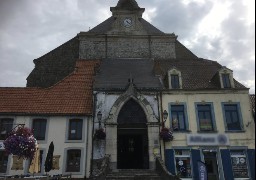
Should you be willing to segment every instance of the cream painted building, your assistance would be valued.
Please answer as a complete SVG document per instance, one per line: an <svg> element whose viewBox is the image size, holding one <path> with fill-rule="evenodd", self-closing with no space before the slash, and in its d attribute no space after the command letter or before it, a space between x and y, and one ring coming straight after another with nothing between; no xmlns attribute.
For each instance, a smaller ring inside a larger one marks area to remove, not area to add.
<svg viewBox="0 0 256 180"><path fill-rule="evenodd" d="M249 100L249 89L233 78L233 71L221 65L216 61L199 58L183 45L174 33L165 33L155 27L143 18L145 8L141 8L135 0L119 0L115 7L109 7L113 15L87 32L81 32L73 38L45 55L34 60L35 67L27 78L27 88L0 88L0 118L2 124L7 120L12 121L13 125L7 128L12 129L16 124L23 123L33 129L38 128L35 132L40 146L42 162L45 158L49 145L52 140L55 146L54 154L57 161L58 168L50 171L51 175L72 173L74 178L115 179L121 176L130 180L143 175L145 180L153 176L156 179L191 179L198 180L200 175L204 175L206 165L209 180L255 179L255 128ZM21 161L22 170L12 170L13 162L12 156L0 156L1 174L28 174L29 161ZM160 134L165 127L174 138L170 141L163 141ZM40 122L44 125L44 139L40 140ZM98 137L95 132L102 132ZM0 153L4 154L2 149Z"/></svg>

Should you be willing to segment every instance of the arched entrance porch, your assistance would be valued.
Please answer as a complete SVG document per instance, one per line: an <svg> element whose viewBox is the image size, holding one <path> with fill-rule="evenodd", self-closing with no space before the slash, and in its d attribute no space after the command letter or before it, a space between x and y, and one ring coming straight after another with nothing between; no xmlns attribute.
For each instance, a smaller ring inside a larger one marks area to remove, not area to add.
<svg viewBox="0 0 256 180"><path fill-rule="evenodd" d="M117 169L148 169L149 167L148 139L147 120L145 113L140 105L134 100L130 98L123 106L118 114L117 123Z"/></svg>

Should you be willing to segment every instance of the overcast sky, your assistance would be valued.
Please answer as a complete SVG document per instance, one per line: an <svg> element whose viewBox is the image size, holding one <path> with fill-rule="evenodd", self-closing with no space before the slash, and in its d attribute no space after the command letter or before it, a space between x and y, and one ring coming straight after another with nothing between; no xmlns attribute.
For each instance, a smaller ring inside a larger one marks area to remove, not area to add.
<svg viewBox="0 0 256 180"><path fill-rule="evenodd" d="M178 40L199 57L217 61L221 64L233 70L235 79L250 88L250 93L255 94L255 0L137 0L139 6L146 9L142 17L148 21L159 29L166 33L174 33L178 36ZM34 68L33 60L45 54L74 37L81 31L87 31L111 16L110 7L116 6L118 0L0 0L0 87L22 87L26 86L26 79L29 74Z"/></svg>

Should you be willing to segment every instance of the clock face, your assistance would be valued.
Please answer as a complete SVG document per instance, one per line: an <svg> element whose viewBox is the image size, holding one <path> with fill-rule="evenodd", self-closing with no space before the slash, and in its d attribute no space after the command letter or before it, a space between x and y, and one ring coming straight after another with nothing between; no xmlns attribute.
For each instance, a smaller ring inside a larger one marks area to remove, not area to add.
<svg viewBox="0 0 256 180"><path fill-rule="evenodd" d="M130 18L125 18L123 21L124 28L125 27L131 27L132 25L132 19Z"/></svg>

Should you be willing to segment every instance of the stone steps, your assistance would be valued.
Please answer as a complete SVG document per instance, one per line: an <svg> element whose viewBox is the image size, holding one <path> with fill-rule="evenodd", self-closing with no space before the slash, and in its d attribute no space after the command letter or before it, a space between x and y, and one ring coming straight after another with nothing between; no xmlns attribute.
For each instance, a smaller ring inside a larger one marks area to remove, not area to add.
<svg viewBox="0 0 256 180"><path fill-rule="evenodd" d="M106 176L106 180L161 180L161 178L157 173L156 171L152 170L147 170L139 169L141 170L135 169L124 169L120 170L116 170L111 172Z"/></svg>

